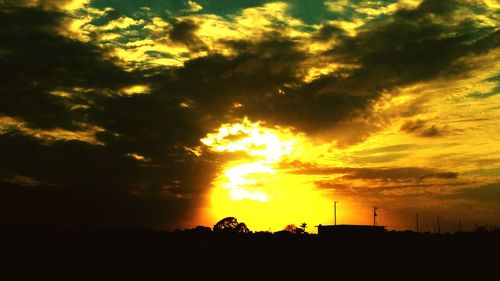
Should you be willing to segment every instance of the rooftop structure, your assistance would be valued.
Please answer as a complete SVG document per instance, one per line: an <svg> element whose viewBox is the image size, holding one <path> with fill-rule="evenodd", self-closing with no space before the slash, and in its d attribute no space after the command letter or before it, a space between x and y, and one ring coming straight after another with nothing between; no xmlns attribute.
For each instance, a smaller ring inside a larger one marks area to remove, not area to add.
<svg viewBox="0 0 500 281"><path fill-rule="evenodd" d="M362 234L371 234L384 233L386 230L386 226L362 225L349 225L344 224L340 225L318 225L318 235L341 234L355 234L353 235Z"/></svg>

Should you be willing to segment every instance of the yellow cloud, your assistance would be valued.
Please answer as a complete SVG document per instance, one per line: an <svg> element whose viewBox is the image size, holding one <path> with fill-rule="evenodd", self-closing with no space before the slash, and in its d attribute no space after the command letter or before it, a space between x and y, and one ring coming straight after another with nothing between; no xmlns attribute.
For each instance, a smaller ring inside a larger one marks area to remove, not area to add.
<svg viewBox="0 0 500 281"><path fill-rule="evenodd" d="M79 131L71 131L59 128L47 130L39 129L28 127L22 119L18 118L14 118L7 116L0 116L0 134L3 134L14 129L19 131L24 134L41 140L47 142L62 140L76 140L96 145L102 145L102 143L96 139L95 135L99 132L104 131L104 129L100 127L96 126L83 126L87 129Z"/></svg>
<svg viewBox="0 0 500 281"><path fill-rule="evenodd" d="M165 31L165 27L169 26L170 24L161 18L159 17L153 17L149 23L144 26L145 29L148 29L152 31L153 32L163 32Z"/></svg>
<svg viewBox="0 0 500 281"><path fill-rule="evenodd" d="M148 162L151 160L142 155L137 153L127 153L126 155L131 158L137 161L142 162Z"/></svg>
<svg viewBox="0 0 500 281"><path fill-rule="evenodd" d="M418 144L418 148L414 148L405 152L406 156L402 158L395 158L383 164L394 166L405 166L410 158L412 165L436 167L460 172L477 168L478 163L473 159L490 158L500 159L500 107L495 107L500 101L500 94L491 96L487 98L477 98L471 97L471 93L490 93L498 84L487 79L498 75L500 51L497 50L478 57L472 57L467 60L469 64L481 66L466 75L439 79L398 89L398 93L392 93L382 96L378 102L374 104L374 115L376 119L370 120L371 124L381 124L380 131L370 136L366 141L350 148L362 154L366 150L397 144ZM424 138L399 131L402 125L408 119L430 120L431 124L447 128L448 133L437 138ZM483 183L485 179L478 179L478 183Z"/></svg>
<svg viewBox="0 0 500 281"><path fill-rule="evenodd" d="M343 12L345 8L349 5L349 0L327 0L326 2L325 0L325 5L329 11L339 13Z"/></svg>
<svg viewBox="0 0 500 281"><path fill-rule="evenodd" d="M55 91L50 92L51 95L59 97L66 98L71 96L71 93L70 93L66 91L57 90Z"/></svg>
<svg viewBox="0 0 500 281"><path fill-rule="evenodd" d="M188 0L187 4L188 6L188 10L192 12L197 12L203 9L203 7L198 3L194 1L190 0Z"/></svg>
<svg viewBox="0 0 500 281"><path fill-rule="evenodd" d="M95 33L96 29L94 25L90 24L93 20L104 15L113 9L108 8L101 10L89 7L85 7L87 8L81 13L74 14L70 17L64 20L64 23L59 31L61 35L77 40L87 42L91 40L91 35Z"/></svg>
<svg viewBox="0 0 500 281"><path fill-rule="evenodd" d="M350 36L356 36L357 32L357 29L365 24L365 20L359 18L355 18L349 21L341 20L336 20L328 21L328 24L335 26L343 30Z"/></svg>
<svg viewBox="0 0 500 281"><path fill-rule="evenodd" d="M63 8L67 10L74 10L83 8L90 3L91 0L73 0L69 1L65 4L62 5Z"/></svg>
<svg viewBox="0 0 500 281"><path fill-rule="evenodd" d="M497 10L497 12L500 8L500 2L499 2L496 0L483 0L482 2L486 4L488 8L489 8L493 10Z"/></svg>
<svg viewBox="0 0 500 281"><path fill-rule="evenodd" d="M127 95L142 94L149 93L150 91L150 86L148 85L135 85L122 89L121 92L122 94Z"/></svg>
<svg viewBox="0 0 500 281"><path fill-rule="evenodd" d="M231 19L227 19L211 14L190 15L176 18L180 21L192 21L199 27L195 32L195 36L197 36L209 50L191 50L186 46L171 41L167 34L172 28L170 23L159 17L154 17L148 22L136 21L126 18L121 18L103 27L92 26L86 28L100 35L100 40L106 41L106 47L114 46L113 54L124 62L123 66L128 69L138 68L147 68L160 65L171 66L182 66L185 61L204 56L214 52L229 56L235 54L236 50L230 49L224 42L228 40L251 40L255 41L262 40L267 32L279 30L282 36L296 38L305 38L310 35L300 30L302 22L287 15L288 4L283 2L268 3L261 7L243 9L240 14L236 15ZM112 43L114 39L121 38L122 34L114 36L112 30L117 27L124 28L133 25L143 25L144 29L152 32L149 37L126 43L125 45ZM149 52L164 53L166 57L150 56Z"/></svg>
<svg viewBox="0 0 500 281"><path fill-rule="evenodd" d="M14 5L22 7L42 7L46 9L60 10L64 10L71 11L84 8L90 3L90 0L16 0Z"/></svg>
<svg viewBox="0 0 500 281"><path fill-rule="evenodd" d="M400 9L413 9L417 7L423 0L400 0L394 3L389 4L381 1L364 1L356 2L348 0L342 0L338 1L332 0L325 1L325 5L329 11L336 13L342 13L348 8L354 9L357 12L366 16L373 17L378 16L384 14L391 14Z"/></svg>
<svg viewBox="0 0 500 281"><path fill-rule="evenodd" d="M364 6L357 8L356 9L357 12L368 16L373 17L378 16L384 14L391 14L395 12L398 8L398 5L395 3L386 6L376 7Z"/></svg>
<svg viewBox="0 0 500 281"><path fill-rule="evenodd" d="M423 1L424 0L400 0L396 3L397 9L413 9L419 6Z"/></svg>
<svg viewBox="0 0 500 281"><path fill-rule="evenodd" d="M130 27L144 24L144 20L135 20L131 18L123 16L119 18L109 22L109 23L99 28L99 30L110 31L108 30L121 29L125 29Z"/></svg>

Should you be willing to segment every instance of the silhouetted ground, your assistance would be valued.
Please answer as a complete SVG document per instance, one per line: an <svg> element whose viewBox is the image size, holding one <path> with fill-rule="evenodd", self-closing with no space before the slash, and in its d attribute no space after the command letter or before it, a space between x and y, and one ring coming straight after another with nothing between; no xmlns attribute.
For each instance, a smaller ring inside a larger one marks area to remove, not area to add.
<svg viewBox="0 0 500 281"><path fill-rule="evenodd" d="M0 227L3 268L25 268L16 271L19 275L36 273L71 272L78 275L104 271L118 274L137 270L144 273L160 272L169 276L180 274L185 277L201 275L212 276L231 274L246 276L268 272L284 276L302 276L308 280L313 276L348 274L352 277L359 275L372 274L383 277L397 277L399 271L405 272L402 277L419 276L423 278L442 276L443 277L470 274L473 280L497 268L500 245L500 231L445 234L437 234L406 232L388 232L381 235L351 235L323 237L308 234L294 235L282 232L275 234L261 232L248 234L214 233L208 228L169 232L146 229L104 229L85 227L70 229L59 229L43 226L4 225Z"/></svg>

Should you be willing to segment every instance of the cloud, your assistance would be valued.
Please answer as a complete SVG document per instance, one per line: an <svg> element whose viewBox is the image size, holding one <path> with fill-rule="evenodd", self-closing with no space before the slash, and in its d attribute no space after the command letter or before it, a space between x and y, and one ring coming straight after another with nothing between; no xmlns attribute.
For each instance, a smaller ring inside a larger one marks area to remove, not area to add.
<svg viewBox="0 0 500 281"><path fill-rule="evenodd" d="M2 174L0 171L0 182L14 184L12 185L17 185L25 187L35 187L40 186L40 184L37 180L33 178L15 174Z"/></svg>
<svg viewBox="0 0 500 281"><path fill-rule="evenodd" d="M105 223L127 225L158 226L179 223L204 200L203 196L216 166L207 158L193 158L183 147L197 143L205 133L199 122L202 115L179 106L183 96L171 96L167 88L158 86L159 77L148 78L136 73L126 72L107 56L107 50L94 45L70 39L58 34L64 14L32 8L0 10L0 33L5 40L0 41L2 78L0 105L1 127L0 136L0 151L2 155L0 187L2 206L8 206L8 219L35 222L48 222L56 224ZM40 188L29 190L19 188L36 182ZM140 155L149 161L141 161L129 155ZM123 95L123 91L133 91L134 95ZM18 202L16 208L7 202ZM38 212L41 217L29 216ZM57 212L59 206L65 214ZM12 210L24 209L17 213ZM159 213L150 214L154 209Z"/></svg>
<svg viewBox="0 0 500 281"><path fill-rule="evenodd" d="M0 6L13 7L40 7L45 9L56 10L65 10L69 11L84 8L91 0L0 0Z"/></svg>
<svg viewBox="0 0 500 281"><path fill-rule="evenodd" d="M437 171L433 169L413 167L405 167L387 168L383 167L361 168L339 167L323 167L310 163L295 163L291 163L284 166L290 168L292 173L312 175L341 175L341 179L352 179L375 180L393 181L406 180L415 180L415 181L434 178L435 179L456 179L459 175L455 172L447 172Z"/></svg>
<svg viewBox="0 0 500 281"><path fill-rule="evenodd" d="M185 210L195 207L190 203L180 199L152 197L139 197L125 193L116 193L108 188L100 191L75 188L64 188L53 186L22 187L16 184L0 183L0 201L2 205L2 223L25 224L46 224L66 227L88 225L106 227L158 227L174 229L183 225L183 221L187 220Z"/></svg>
<svg viewBox="0 0 500 281"><path fill-rule="evenodd" d="M27 135L36 138L45 143L49 143L55 140L76 140L99 145L103 144L96 139L96 134L101 131L103 131L103 129L96 126L91 126L82 124L78 130L68 130L59 128L49 129L32 128L28 126L20 119L2 116L0 116L0 134L10 133Z"/></svg>
<svg viewBox="0 0 500 281"><path fill-rule="evenodd" d="M192 12L198 12L202 10L204 8L201 5L194 1L190 0L187 1L188 10Z"/></svg>
<svg viewBox="0 0 500 281"><path fill-rule="evenodd" d="M130 74L121 69L105 56L105 51L95 46L70 39L57 34L64 15L57 12L50 12L29 8L0 10L0 33L4 40L0 44L3 54L0 60L0 67L4 70L1 75L5 82L0 85L0 90L4 93L0 98L0 112L4 115L23 119L29 127L48 129L52 128L75 129L81 128L86 123L85 108L92 103L89 98L93 93L120 88L133 80ZM54 91L65 91L70 94L66 96L54 95Z"/></svg>
<svg viewBox="0 0 500 281"><path fill-rule="evenodd" d="M456 196L472 200L476 200L482 202L493 202L500 203L500 183L496 182L478 187L477 188L465 189L459 192Z"/></svg>
<svg viewBox="0 0 500 281"><path fill-rule="evenodd" d="M57 141L45 146L32 137L15 134L2 134L0 138L0 152L3 156L0 169L3 173L0 182L1 203L8 215L2 218L3 223L6 219L15 221L71 225L85 224L117 226L168 226L178 225L184 219L192 218L191 213L202 201L203 189L212 172L210 164L186 157L170 155L173 159L162 163L156 159L145 163L121 153L118 145L97 146L77 141ZM30 189L23 189L22 186L34 186ZM16 201L16 206L11 205Z"/></svg>
<svg viewBox="0 0 500 281"><path fill-rule="evenodd" d="M333 49L329 52L343 60L347 59L358 63L362 66L354 71L344 85L349 86L354 90L368 91L373 90L377 91L427 80L440 76L454 74L446 71L468 70L458 59L472 53L476 54L489 48L484 40L488 40L489 35L484 36L483 29L471 27L467 29L459 26L467 23L466 19L454 20L453 15L459 6L457 1L425 1L414 10L401 10L395 13L390 20L376 25L366 25L357 36L344 40L339 47Z"/></svg>
<svg viewBox="0 0 500 281"><path fill-rule="evenodd" d="M176 21L172 22L172 28L169 33L169 38L174 42L184 44L188 48L194 50L202 50L207 48L204 43L196 34L196 32L200 27L190 20L184 21Z"/></svg>
<svg viewBox="0 0 500 281"><path fill-rule="evenodd" d="M226 55L233 55L237 52L224 43L228 41L246 40L252 42L262 41L267 33L279 33L286 37L298 37L306 34L299 29L303 27L303 23L287 14L289 5L283 2L269 3L259 7L251 7L256 4L254 0L248 8L239 3L240 9L231 14L220 15L209 7L214 4L223 10L228 7L220 7L221 3L202 3L210 8L205 13L197 12L193 14L185 9L177 9L188 2L179 2L153 4L149 2L151 8L138 7L136 12L127 9L141 3L127 3L127 7L120 5L109 12L91 15L92 21L87 21L83 28L88 33L87 37L95 37L97 44L114 48L114 55L124 61L129 69L148 69L160 66L182 66L185 61L215 53ZM109 21L116 21L118 17L133 20L138 24L127 29L117 30L108 30ZM111 8L92 3L104 11ZM165 7L174 8L166 14L163 12ZM224 6L234 6L234 3L227 2Z"/></svg>
<svg viewBox="0 0 500 281"><path fill-rule="evenodd" d="M370 154L387 153L391 153L403 151L403 152L412 149L419 147L415 144L396 144L398 145L393 145L380 147L376 148L362 150L363 154Z"/></svg>
<svg viewBox="0 0 500 281"><path fill-rule="evenodd" d="M422 137L437 137L446 134L446 130L444 128L440 128L436 125L427 125L428 121L418 119L414 121L412 120L408 120L404 122L400 129L404 132L409 133L415 134Z"/></svg>
<svg viewBox="0 0 500 281"><path fill-rule="evenodd" d="M315 175L319 178L313 182L318 189L333 190L336 194L344 196L360 198L362 200L392 200L395 198L404 198L419 197L436 198L439 196L451 196L463 189L473 185L470 180L459 179L457 172L439 171L434 169L414 167L380 168L376 167L368 168L355 168L343 167L339 168L330 168L312 169L301 171L296 171L296 173L305 173L309 175Z"/></svg>
<svg viewBox="0 0 500 281"><path fill-rule="evenodd" d="M453 79L453 76L470 70L472 66L465 63L468 57L482 54L494 49L497 36L492 30L476 27L467 18L455 16L465 8L455 1L441 1L437 3L425 0L415 9L399 10L386 20L373 24L366 23L354 37L341 36L338 43L323 55L342 65L331 73L320 77L308 83L303 83L299 77L307 72L303 67L307 59L305 54L301 54L300 43L296 43L288 38L267 36L266 42L256 43L262 46L279 45L297 47L280 49L281 55L269 57L275 60L292 54L296 59L289 60L284 64L295 71L281 72L288 75L288 79L282 79L283 83L256 93L254 97L245 94L246 104L238 114L247 115L253 119L269 120L278 124L288 125L309 133L314 133L337 126L342 123L371 117L374 103L385 93L394 93L399 88L436 79ZM247 56L249 48L233 48L238 51L238 56L226 60L236 62L239 58ZM422 134L429 136L440 134L439 128L430 128ZM262 48L253 50L255 58L267 50ZM336 30L319 36L326 41L328 34L338 36ZM233 91L232 98L238 99L238 91ZM366 131L374 131L369 126ZM354 142L359 139L353 138Z"/></svg>
<svg viewBox="0 0 500 281"><path fill-rule="evenodd" d="M102 27L101 28L101 29L106 31L118 29L125 29L130 28L130 27L144 24L144 20L135 20L131 18L122 16L122 17L117 18L119 19L112 20Z"/></svg>

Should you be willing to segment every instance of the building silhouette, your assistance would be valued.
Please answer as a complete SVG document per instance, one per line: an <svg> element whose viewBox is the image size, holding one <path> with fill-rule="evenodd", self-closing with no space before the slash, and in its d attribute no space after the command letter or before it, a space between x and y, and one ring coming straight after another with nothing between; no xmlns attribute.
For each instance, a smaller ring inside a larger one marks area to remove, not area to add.
<svg viewBox="0 0 500 281"><path fill-rule="evenodd" d="M318 235L341 235L350 234L348 235L378 234L386 232L386 226L366 225L350 225L346 224L336 225L321 225L321 224L317 226L318 228Z"/></svg>

